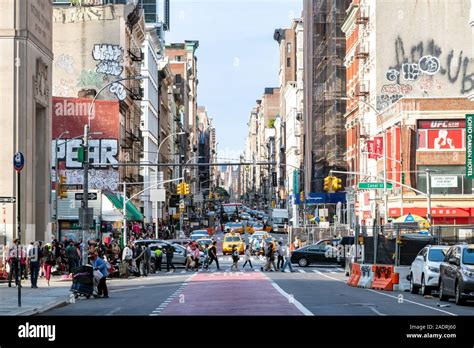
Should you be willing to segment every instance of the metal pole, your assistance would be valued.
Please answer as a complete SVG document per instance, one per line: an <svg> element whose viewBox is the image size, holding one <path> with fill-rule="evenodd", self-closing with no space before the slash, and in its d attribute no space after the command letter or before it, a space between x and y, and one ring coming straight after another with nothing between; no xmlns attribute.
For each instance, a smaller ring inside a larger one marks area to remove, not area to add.
<svg viewBox="0 0 474 348"><path fill-rule="evenodd" d="M82 240L83 244L82 257L82 264L85 265L87 264L86 241L86 231L88 231L90 226L88 226L89 221L88 220L88 180L89 162L89 158L88 154L89 150L88 146L89 130L89 125L86 124L84 127L84 168L83 175L84 173L83 180L83 198L82 202L83 214L83 221L81 222L82 226ZM90 121L90 116L91 116L89 111L89 123Z"/></svg>
<svg viewBox="0 0 474 348"><path fill-rule="evenodd" d="M18 232L17 257L17 272L16 276L18 279L18 307L21 307L21 275L22 277L20 258L21 260L21 253L20 249L22 244L21 221L21 217L20 213L21 209L21 183L20 170L17 170L17 228Z"/></svg>
<svg viewBox="0 0 474 348"><path fill-rule="evenodd" d="M386 132L387 131L383 130L383 139L384 157L384 161L383 159L384 165L384 222L388 224L388 201L387 180L387 145Z"/></svg>
<svg viewBox="0 0 474 348"><path fill-rule="evenodd" d="M430 185L431 187L430 176L430 169L427 168L425 171L426 171L427 181L427 219L430 225L430 229L431 227L432 222L431 213L431 190Z"/></svg>
<svg viewBox="0 0 474 348"><path fill-rule="evenodd" d="M59 172L58 168L59 164L58 155L58 138L56 138L55 147L55 171L56 183L55 188L56 192L55 197L55 213L56 233L56 237L59 238L59 229L58 208L58 195L59 189Z"/></svg>
<svg viewBox="0 0 474 348"><path fill-rule="evenodd" d="M124 248L127 244L127 224L126 205L127 201L126 190L126 182L123 182L123 234Z"/></svg>

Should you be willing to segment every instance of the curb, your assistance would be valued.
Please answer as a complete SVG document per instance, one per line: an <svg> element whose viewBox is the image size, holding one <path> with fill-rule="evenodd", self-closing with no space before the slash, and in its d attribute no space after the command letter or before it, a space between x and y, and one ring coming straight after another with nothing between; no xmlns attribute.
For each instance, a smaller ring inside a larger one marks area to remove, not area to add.
<svg viewBox="0 0 474 348"><path fill-rule="evenodd" d="M63 299L54 301L40 307L32 308L21 311L22 310L18 311L8 314L5 315L9 316L31 316L33 315L42 313L50 310L65 304L69 303L69 297Z"/></svg>

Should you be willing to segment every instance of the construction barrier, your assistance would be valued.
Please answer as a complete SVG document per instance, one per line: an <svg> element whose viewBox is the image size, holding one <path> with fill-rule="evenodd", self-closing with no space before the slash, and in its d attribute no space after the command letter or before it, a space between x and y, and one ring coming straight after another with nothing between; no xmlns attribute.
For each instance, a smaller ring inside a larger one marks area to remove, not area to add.
<svg viewBox="0 0 474 348"><path fill-rule="evenodd" d="M373 279L371 288L373 289L382 290L393 291L393 285L398 282L398 274L394 273L394 265L373 265L372 268L373 274Z"/></svg>
<svg viewBox="0 0 474 348"><path fill-rule="evenodd" d="M351 274L347 282L348 285L357 287L361 276L361 272L360 265L361 264L355 263L352 264L352 269Z"/></svg>
<svg viewBox="0 0 474 348"><path fill-rule="evenodd" d="M394 290L397 291L409 291L410 289L410 282L408 279L410 272L410 266L395 266L394 269L395 274L398 274L398 282L394 284Z"/></svg>
<svg viewBox="0 0 474 348"><path fill-rule="evenodd" d="M360 266L361 272L361 277L357 286L361 288L371 288L373 279L372 265L370 264L363 264Z"/></svg>

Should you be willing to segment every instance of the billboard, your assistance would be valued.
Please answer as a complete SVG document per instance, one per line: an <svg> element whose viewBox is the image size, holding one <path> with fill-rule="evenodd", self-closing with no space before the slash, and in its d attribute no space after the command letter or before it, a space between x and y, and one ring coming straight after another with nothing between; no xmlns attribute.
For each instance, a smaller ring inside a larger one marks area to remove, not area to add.
<svg viewBox="0 0 474 348"><path fill-rule="evenodd" d="M464 138L465 128L466 125L465 120L425 120L421 121L418 121L418 149L437 150L461 150L465 148Z"/></svg>
<svg viewBox="0 0 474 348"><path fill-rule="evenodd" d="M89 157L91 163L98 163L117 164L119 159L120 117L119 102L115 100L96 100L93 105L91 99L83 98L72 98L52 97L52 165L54 169L57 154L59 174L66 176L66 185L83 185L83 176L82 163L78 161L78 150L83 143L84 125L88 123L88 115L90 114L91 122L90 133L100 132L89 139ZM104 189L114 191L118 189L119 177L118 167L94 168L90 170L89 181L89 189ZM63 134L56 150L56 139ZM55 170L52 170L52 179L55 180Z"/></svg>

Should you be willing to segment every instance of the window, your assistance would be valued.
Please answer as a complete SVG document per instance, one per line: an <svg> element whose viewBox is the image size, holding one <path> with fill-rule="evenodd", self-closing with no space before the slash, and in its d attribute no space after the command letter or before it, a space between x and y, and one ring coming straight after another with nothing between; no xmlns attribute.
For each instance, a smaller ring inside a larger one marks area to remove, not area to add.
<svg viewBox="0 0 474 348"><path fill-rule="evenodd" d="M463 252L463 264L470 265L474 265L474 249L465 248Z"/></svg>
<svg viewBox="0 0 474 348"><path fill-rule="evenodd" d="M175 55L175 60L180 62L181 60L182 62L182 56L180 55L176 56Z"/></svg>
<svg viewBox="0 0 474 348"><path fill-rule="evenodd" d="M432 249L429 253L428 259L429 261L440 262L444 260L446 250L442 249Z"/></svg>
<svg viewBox="0 0 474 348"><path fill-rule="evenodd" d="M431 174L431 194L473 194L473 179L467 179L465 175L465 166L417 166L417 175L416 188L422 192L426 192L426 175L425 170L430 169L436 171ZM436 187L438 186L451 186L449 187Z"/></svg>
<svg viewBox="0 0 474 348"><path fill-rule="evenodd" d="M287 52L288 54L291 53L291 43L288 43L287 46Z"/></svg>
<svg viewBox="0 0 474 348"><path fill-rule="evenodd" d="M286 65L287 67L291 67L291 58L287 58L287 62Z"/></svg>
<svg viewBox="0 0 474 348"><path fill-rule="evenodd" d="M182 76L180 74L176 74L178 75L175 75L175 83L178 84L182 83Z"/></svg>

